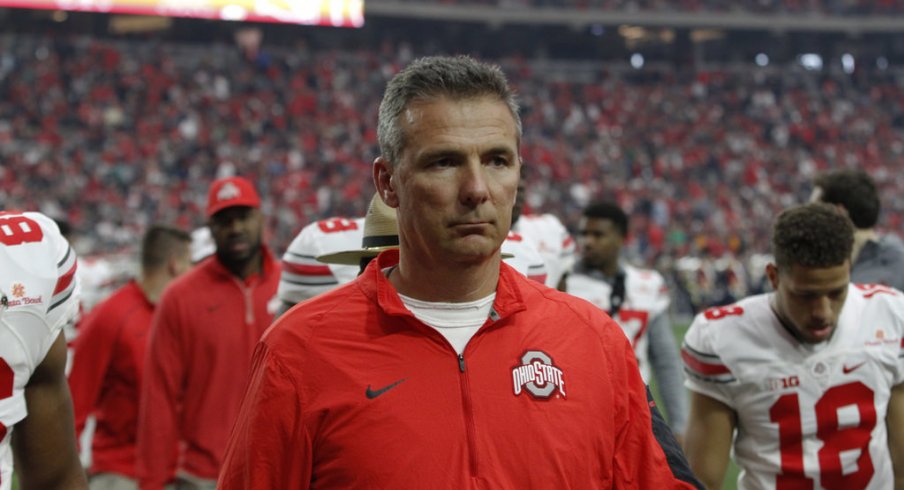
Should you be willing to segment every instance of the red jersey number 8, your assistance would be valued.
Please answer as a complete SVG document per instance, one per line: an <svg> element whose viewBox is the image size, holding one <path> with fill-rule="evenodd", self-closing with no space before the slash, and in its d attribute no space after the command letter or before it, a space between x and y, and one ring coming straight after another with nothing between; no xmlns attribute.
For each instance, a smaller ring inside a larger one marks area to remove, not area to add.
<svg viewBox="0 0 904 490"><path fill-rule="evenodd" d="M17 215L8 217L0 217L0 243L9 246L14 246L26 243L40 242L43 238L43 232L38 223L25 216Z"/></svg>
<svg viewBox="0 0 904 490"><path fill-rule="evenodd" d="M354 230L358 229L358 224L353 220L342 218L333 218L335 219L324 220L319 222L318 225L322 232L326 233L330 233Z"/></svg>
<svg viewBox="0 0 904 490"><path fill-rule="evenodd" d="M742 315L744 311L742 307L734 305L729 306L710 308L704 312L704 317L709 320L716 320L730 316L737 316Z"/></svg>

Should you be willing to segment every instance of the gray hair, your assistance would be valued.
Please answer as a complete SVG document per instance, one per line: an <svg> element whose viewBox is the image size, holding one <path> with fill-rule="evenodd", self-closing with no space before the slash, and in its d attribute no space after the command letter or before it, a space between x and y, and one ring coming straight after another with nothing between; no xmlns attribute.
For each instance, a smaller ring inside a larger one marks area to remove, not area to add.
<svg viewBox="0 0 904 490"><path fill-rule="evenodd" d="M446 97L456 100L460 100L491 96L496 97L507 105L515 121L518 140L520 142L522 127L517 100L503 72L498 66L484 63L467 56L435 56L417 59L393 77L388 84L379 108L377 135L382 157L395 166L399 159L406 143L400 120L401 116L412 103Z"/></svg>

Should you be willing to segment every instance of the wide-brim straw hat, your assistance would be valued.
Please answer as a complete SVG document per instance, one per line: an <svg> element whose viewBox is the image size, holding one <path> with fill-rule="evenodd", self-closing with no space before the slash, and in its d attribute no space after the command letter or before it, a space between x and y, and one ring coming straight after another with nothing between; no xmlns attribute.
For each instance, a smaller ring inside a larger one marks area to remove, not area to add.
<svg viewBox="0 0 904 490"><path fill-rule="evenodd" d="M398 248L399 244L398 229L398 224L395 210L386 205L380 197L375 194L370 203L364 219L364 232L361 248L317 256L316 260L323 263L346 265L359 265L362 258L371 258L386 250Z"/></svg>

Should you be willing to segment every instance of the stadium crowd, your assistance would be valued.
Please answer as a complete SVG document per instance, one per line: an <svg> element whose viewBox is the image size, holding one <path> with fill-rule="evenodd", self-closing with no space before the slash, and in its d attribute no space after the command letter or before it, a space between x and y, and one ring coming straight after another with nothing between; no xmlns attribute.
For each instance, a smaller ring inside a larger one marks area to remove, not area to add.
<svg viewBox="0 0 904 490"><path fill-rule="evenodd" d="M269 241L279 253L302 226L326 215L362 216L371 193L370 162L377 153L374 119L384 81L419 52L411 45L391 43L365 50L317 50L305 47L268 48L251 59L230 45L200 45L17 36L0 38L0 159L0 198L9 208L36 209L69 220L80 233L76 245L88 254L128 248L150 222L170 222L188 228L202 225L205 185L217 177L234 174L253 178L263 195ZM865 167L882 188L883 229L901 230L904 179L889 170L904 165L904 93L893 72L861 67L851 75L833 67L815 73L796 67L727 65L693 72L651 65L637 71L626 65L550 61L513 56L498 60L520 94L525 128L522 150L527 167L528 209L553 213L573 228L583 208L593 197L610 196L632 214L628 254L642 263L666 266L679 257L741 257L768 250L768 226L778 210L807 198L814 173L830 167Z"/></svg>
<svg viewBox="0 0 904 490"><path fill-rule="evenodd" d="M728 2L716 0L564 0L434 0L434 3L453 5L477 5L496 6L505 8L526 7L534 7L555 9L568 8L584 10L594 10L668 12L744 13L766 14L814 14L838 16L857 15L883 15L892 14L899 15L904 13L904 6L899 2L892 0L744 0Z"/></svg>

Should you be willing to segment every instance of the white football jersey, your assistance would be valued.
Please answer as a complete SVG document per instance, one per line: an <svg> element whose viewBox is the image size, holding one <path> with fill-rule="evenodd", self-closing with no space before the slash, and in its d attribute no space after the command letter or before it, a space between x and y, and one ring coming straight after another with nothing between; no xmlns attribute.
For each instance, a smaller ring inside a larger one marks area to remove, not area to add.
<svg viewBox="0 0 904 490"><path fill-rule="evenodd" d="M558 218L550 214L540 215L522 215L511 229L531 243L544 259L547 274L546 285L555 289L563 276L571 271L575 260L576 244L565 227Z"/></svg>
<svg viewBox="0 0 904 490"><path fill-rule="evenodd" d="M54 222L42 214L29 212L23 213L0 212L0 490L10 490L13 466L10 442L13 425L27 417L25 387L36 368L43 360L64 326L78 311L76 271L76 257Z"/></svg>
<svg viewBox="0 0 904 490"><path fill-rule="evenodd" d="M649 339L646 333L650 322L659 315L666 313L670 303L670 296L663 276L657 271L638 268L624 263L625 281L625 298L614 319L621 327L632 344L644 380L648 382L650 378ZM581 272L572 272L567 281L567 292L590 302L608 313L611 307L610 298L612 286L596 274Z"/></svg>
<svg viewBox="0 0 904 490"><path fill-rule="evenodd" d="M894 487L892 467L887 445L886 411L892 387L904 382L904 294L883 286L851 285L834 334L828 341L817 344L800 344L782 325L770 306L771 294L754 296L730 306L713 308L697 316L687 335L682 350L688 388L723 402L735 410L739 418L734 445L734 457L741 468L738 489L823 488L834 489L889 489Z"/></svg>
<svg viewBox="0 0 904 490"><path fill-rule="evenodd" d="M277 295L283 301L293 305L330 290L342 284L350 282L357 277L360 267L347 265L325 264L317 261L316 257L326 254L358 249L362 246L364 218L351 219L343 218L330 218L309 224L303 228L291 243L282 258L282 270Z"/></svg>
<svg viewBox="0 0 904 490"><path fill-rule="evenodd" d="M540 283L545 284L547 277L547 272L545 263L543 258L530 242L525 239L520 234L510 231L501 247L501 252L505 254L511 254L512 257L505 259L505 262L527 277Z"/></svg>

